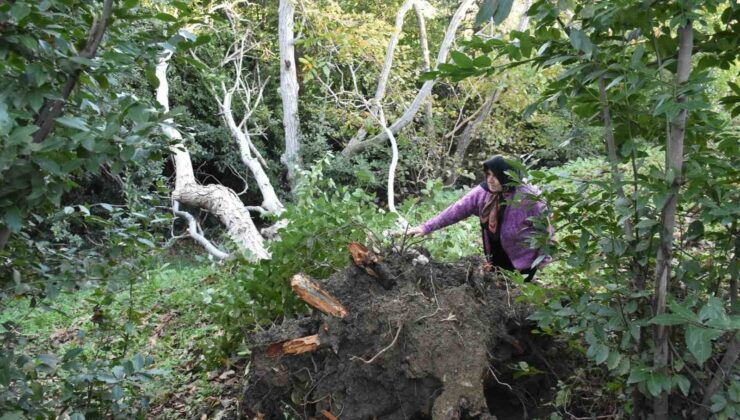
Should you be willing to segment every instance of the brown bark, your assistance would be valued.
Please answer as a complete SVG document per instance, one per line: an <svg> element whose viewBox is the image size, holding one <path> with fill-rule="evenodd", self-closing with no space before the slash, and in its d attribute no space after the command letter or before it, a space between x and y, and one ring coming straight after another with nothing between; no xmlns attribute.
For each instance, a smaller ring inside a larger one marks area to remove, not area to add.
<svg viewBox="0 0 740 420"><path fill-rule="evenodd" d="M303 301L315 308L326 314L341 318L344 318L348 313L347 309L333 296L322 288L320 285L313 281L306 274L300 273L293 276L291 280L291 288Z"/></svg>
<svg viewBox="0 0 740 420"><path fill-rule="evenodd" d="M501 89L493 89L489 95L481 108L477 113L476 118L467 125L461 135L456 139L457 143L455 154L445 184L450 185L454 184L459 176L457 169L461 168L467 149L472 141L474 134L482 123L490 114L493 108L493 104L497 102L501 92Z"/></svg>
<svg viewBox="0 0 740 420"><path fill-rule="evenodd" d="M598 82L600 97L599 95L605 131L605 140L607 147L607 152L610 164L611 170L612 181L616 187L617 191L617 195L620 199L624 199L625 195L622 183L622 177L618 166L619 162L614 136L614 132L605 85L604 76L599 78ZM631 219L626 219L623 227L627 241L631 241L634 238L633 233L633 228Z"/></svg>
<svg viewBox="0 0 740 420"><path fill-rule="evenodd" d="M387 290L391 289L395 284L395 279L390 272L388 268L383 262L383 258L363 245L355 242L348 243L348 248L353 261L355 265L364 270L370 276L376 279Z"/></svg>
<svg viewBox="0 0 740 420"><path fill-rule="evenodd" d="M52 100L45 100L44 105L35 122L39 129L33 134L33 143L41 143L51 132L57 118L61 115L66 102L75 86L82 70L77 67L68 77L62 89L60 98ZM94 19L86 44L79 56L83 58L90 59L94 57L101 42L104 34L107 28L108 22L112 12L113 0L106 0L103 6L103 11L101 17Z"/></svg>
<svg viewBox="0 0 740 420"><path fill-rule="evenodd" d="M655 300L654 315L659 315L665 313L669 279L671 274L673 239L681 179L687 110L683 108L679 113L670 123L669 136L666 151L666 176L670 183L670 193L661 212L662 228L656 262ZM692 21L688 22L678 30L679 45L676 83L679 88L687 82L690 74L693 43L693 32ZM667 367L669 354L669 327L662 325L656 325L653 330L653 339L655 346L655 351L653 361L654 369L658 371L665 371ZM666 420L668 416L668 396L667 392L663 392L653 400L653 414L655 420ZM682 94L675 99L679 103L686 102L686 96Z"/></svg>
<svg viewBox="0 0 740 420"><path fill-rule="evenodd" d="M701 407L694 418L700 420L709 418L711 412L707 409L712 405L711 399L720 389L722 385L730 375L732 370L736 365L737 360L740 355L740 334L735 334L726 351L717 369L710 382L705 389Z"/></svg>

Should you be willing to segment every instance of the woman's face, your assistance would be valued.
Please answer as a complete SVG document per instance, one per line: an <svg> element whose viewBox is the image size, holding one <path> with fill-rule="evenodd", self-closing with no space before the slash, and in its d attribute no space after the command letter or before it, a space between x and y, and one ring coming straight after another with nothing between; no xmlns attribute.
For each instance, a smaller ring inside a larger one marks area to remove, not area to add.
<svg viewBox="0 0 740 420"><path fill-rule="evenodd" d="M503 190L503 188L496 176L490 171L486 171L486 179L488 187L491 192L499 192Z"/></svg>

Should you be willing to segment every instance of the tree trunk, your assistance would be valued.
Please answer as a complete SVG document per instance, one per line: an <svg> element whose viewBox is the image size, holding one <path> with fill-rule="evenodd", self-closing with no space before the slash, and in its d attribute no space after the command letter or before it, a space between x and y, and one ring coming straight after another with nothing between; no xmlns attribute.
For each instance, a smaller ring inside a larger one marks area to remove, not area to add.
<svg viewBox="0 0 740 420"><path fill-rule="evenodd" d="M291 185L293 192L297 181L297 172L302 167L300 156L300 139L298 105L298 95L299 87L297 82L293 32L294 18L294 0L279 0L279 39L280 61L280 92L283 108L283 121L285 140L285 151L281 158L287 169L288 179Z"/></svg>
<svg viewBox="0 0 740 420"><path fill-rule="evenodd" d="M524 32L527 29L529 21L528 12L532 2L532 0L525 0L524 3L524 8L522 16L521 16L517 26L517 30L520 32Z"/></svg>
<svg viewBox="0 0 740 420"><path fill-rule="evenodd" d="M221 185L200 185L195 178L189 153L181 141L182 137L179 131L167 124L164 129L166 135L178 143L171 148L174 155L176 176L175 187L172 196L174 200L187 205L205 209L216 216L226 226L228 235L234 242L252 254L249 259L269 259L269 254L263 244L263 240L240 199L231 189ZM169 56L163 56L157 65L156 74L159 84L156 94L157 100L165 110L169 111L168 85L166 74Z"/></svg>
<svg viewBox="0 0 740 420"><path fill-rule="evenodd" d="M475 132L485 119L490 115L494 103L497 102L501 91L495 87L491 92L484 103L475 119L468 124L463 132L457 139L457 146L451 167L449 169L449 173L445 183L446 185L450 185L454 184L459 176L457 169L461 167L465 156L466 151L472 141L473 136Z"/></svg>
<svg viewBox="0 0 740 420"><path fill-rule="evenodd" d="M683 147L687 114L687 109L682 109L676 117L671 121L666 152L666 174L667 180L670 184L670 192L661 212L662 228L656 262L655 302L654 314L659 315L665 313L666 301L671 270L673 238L683 159ZM693 34L692 21L688 22L678 30L679 45L676 81L677 87L682 87L688 80L691 70L691 62L693 43ZM655 325L653 332L653 339L655 344L654 369L659 370L665 370L668 362L669 349L668 340L669 330L667 326ZM664 420L668 418L668 396L667 392L663 392L653 400L653 410L655 420ZM679 94L676 100L680 103L686 102L685 94Z"/></svg>
<svg viewBox="0 0 740 420"><path fill-rule="evenodd" d="M603 76L599 78L598 82L600 97L599 95L605 131L605 140L607 148L607 152L611 170L612 181L615 185L618 198L624 200L625 196L624 190L622 184L622 177L618 166L619 162L614 136L614 132L613 127L608 100L606 93L604 78ZM632 222L629 218L624 223L624 230L627 241L632 241L634 237Z"/></svg>
<svg viewBox="0 0 740 420"><path fill-rule="evenodd" d="M374 115L378 115L378 107L382 106L382 102L385 95L387 84L392 66L394 51L401 33L405 16L408 11L415 2L415 0L406 0L399 9L396 16L394 31L391 36L388 44L384 61L383 67L380 74L372 107L370 113ZM365 121L356 134L350 141L350 143L359 142L365 139L367 135L367 131L365 127L373 120L371 115Z"/></svg>
<svg viewBox="0 0 740 420"><path fill-rule="evenodd" d="M40 128L33 135L33 143L41 143L51 132L56 120L62 113L65 104L76 84L82 69L76 68L68 77L62 89L60 98L51 100L46 99L43 107L36 119L35 124ZM105 33L112 12L113 0L106 0L103 6L103 11L101 17L94 19L86 44L78 56L83 58L90 59L94 57Z"/></svg>
<svg viewBox="0 0 740 420"><path fill-rule="evenodd" d="M431 70L431 65L425 21L422 10L421 11L419 0L414 3L414 10L416 15L419 28L419 34L420 44L422 51L423 72L427 72ZM427 137L427 142L431 142L435 137L435 132L433 114L433 99L431 95L424 103L425 125L425 129Z"/></svg>
<svg viewBox="0 0 740 420"><path fill-rule="evenodd" d="M727 378L731 376L731 371L735 368L738 357L740 357L740 334L734 334L734 336L728 345L727 349L711 381L705 389L701 406L694 418L698 420L708 419L711 413L708 409L712 404L711 398L718 392Z"/></svg>
<svg viewBox="0 0 740 420"><path fill-rule="evenodd" d="M437 57L437 65L446 62L448 52L454 40L457 29L464 17L467 11L473 4L475 0L463 0L453 16L448 26ZM404 114L389 127L389 131L393 134L397 134L400 130L413 121L414 116L424 101L431 92L436 81L432 80L425 82L415 98ZM362 141L349 142L346 146L342 153L346 157L351 157L364 150L368 147L382 142L388 140L388 131L384 130L381 133L369 139Z"/></svg>

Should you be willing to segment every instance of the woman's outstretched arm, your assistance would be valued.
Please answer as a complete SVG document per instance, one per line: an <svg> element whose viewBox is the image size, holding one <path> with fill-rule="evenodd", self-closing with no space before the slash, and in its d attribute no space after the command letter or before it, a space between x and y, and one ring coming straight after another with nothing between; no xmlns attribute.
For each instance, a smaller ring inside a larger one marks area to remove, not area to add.
<svg viewBox="0 0 740 420"><path fill-rule="evenodd" d="M443 211L423 224L410 229L407 234L414 236L422 236L455 223L472 215L477 215L482 203L485 199L486 192L481 186L476 186L467 194Z"/></svg>

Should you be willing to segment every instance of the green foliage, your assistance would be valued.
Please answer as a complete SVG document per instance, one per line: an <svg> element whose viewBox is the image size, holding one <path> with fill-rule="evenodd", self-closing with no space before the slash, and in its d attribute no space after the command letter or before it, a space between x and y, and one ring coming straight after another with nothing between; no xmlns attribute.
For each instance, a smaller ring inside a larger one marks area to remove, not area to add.
<svg viewBox="0 0 740 420"><path fill-rule="evenodd" d="M716 47L737 48L738 7L721 2L693 2L647 7L639 2L564 2L536 1L528 11L535 21L534 31L512 32L507 39L485 39L475 36L465 43L465 54L424 77L444 77L454 81L481 75L493 75L518 65L532 64L539 69L556 69L558 73L524 115L563 107L593 126L612 130L617 150L614 165L568 186L556 186L566 171L532 171L533 183L548 186L546 195L554 212L564 262L559 264L568 306L556 299L534 316L545 330L584 335L586 355L597 365L605 364L613 374L651 398L679 390L687 397L698 398L703 385L694 372L701 371L701 377L713 377L705 362L719 354L725 341L738 331L736 286L737 282L736 241L737 188L726 183L737 176L737 158L726 146L737 142L737 129L731 125L735 92L725 90L725 97L712 95L708 86L717 86L718 69L731 69L737 59ZM682 110L690 112L684 151L689 158L683 174L677 220L679 239L673 241L674 233L661 231L666 203L672 198L680 175L650 157L651 146L665 144L670 125ZM667 312L651 303L651 286L660 242L674 242L675 278L669 285ZM688 20L695 22L694 65L688 83L676 84L677 29ZM669 340L674 348L672 366L654 364L649 333L653 325L670 326ZM491 52L510 60L479 67L469 65ZM532 298L542 299L542 294L532 293ZM481 10L491 9L488 1ZM626 224L635 227L630 234ZM602 120L609 110L609 121Z"/></svg>
<svg viewBox="0 0 740 420"><path fill-rule="evenodd" d="M102 12L94 2L21 1L0 5L0 15L4 35L0 43L0 77L4 82L0 92L0 139L2 146L0 157L0 219L0 224L16 233L26 224L28 215L59 206L64 193L78 186L77 177L87 173L99 173L101 166L114 175L120 173L125 164L150 159L161 159L164 145L152 140L153 129L165 119L133 96L116 92L117 80L110 75L115 71L121 75L137 64L135 59L147 53L147 42L136 36L122 37L121 29L127 19L138 19L127 7L114 9L106 33L106 37L96 56L89 58L81 51L88 37L90 23ZM38 124L58 100L65 100L64 114L57 118L50 135L37 138Z"/></svg>
<svg viewBox="0 0 740 420"><path fill-rule="evenodd" d="M72 223L100 230L104 253L91 251L84 242L74 241L72 236L32 238L22 231L19 239L11 243L10 252L17 251L8 261L13 280L12 287L3 289L3 346L0 350L0 356L4 361L0 370L0 407L5 411L19 411L32 417L57 415L66 409L72 414L123 418L140 417L146 412L150 396L142 392L142 385L164 372L150 367L152 359L142 354L130 354L132 336L145 315L134 308L134 285L154 262L149 253L156 246L147 226L154 226L168 219L158 219L139 213L130 214L119 207L101 204L91 209L85 206L67 207L56 216ZM46 350L29 345L21 323L34 310L58 311L51 300L65 290L93 290L85 299L93 308L87 327L79 330L74 340L79 344ZM111 316L110 307L115 294L123 290L128 291L129 305L122 316ZM10 298L23 299L29 302L28 312L24 316L8 317L5 310ZM32 248L23 241L31 242L41 253L26 251ZM71 241L60 245L58 239Z"/></svg>
<svg viewBox="0 0 740 420"><path fill-rule="evenodd" d="M226 349L232 348L243 340L245 329L255 325L272 323L278 317L288 317L305 312L306 306L295 295L289 286L290 278L300 271L318 279L325 278L349 262L347 244L353 241L366 242L368 235L379 239L381 228L391 226L394 216L379 209L373 203L374 198L361 190L336 185L333 180L324 177L323 170L332 160L327 156L315 164L310 171L303 174L301 183L297 189L298 200L296 204L289 205L286 212L280 216L290 221L288 226L279 232L280 241L273 242L270 248L272 259L249 265L241 260L230 262L223 270L230 280L221 284L209 298L209 309L213 314L214 321L220 324L226 333L219 339Z"/></svg>

